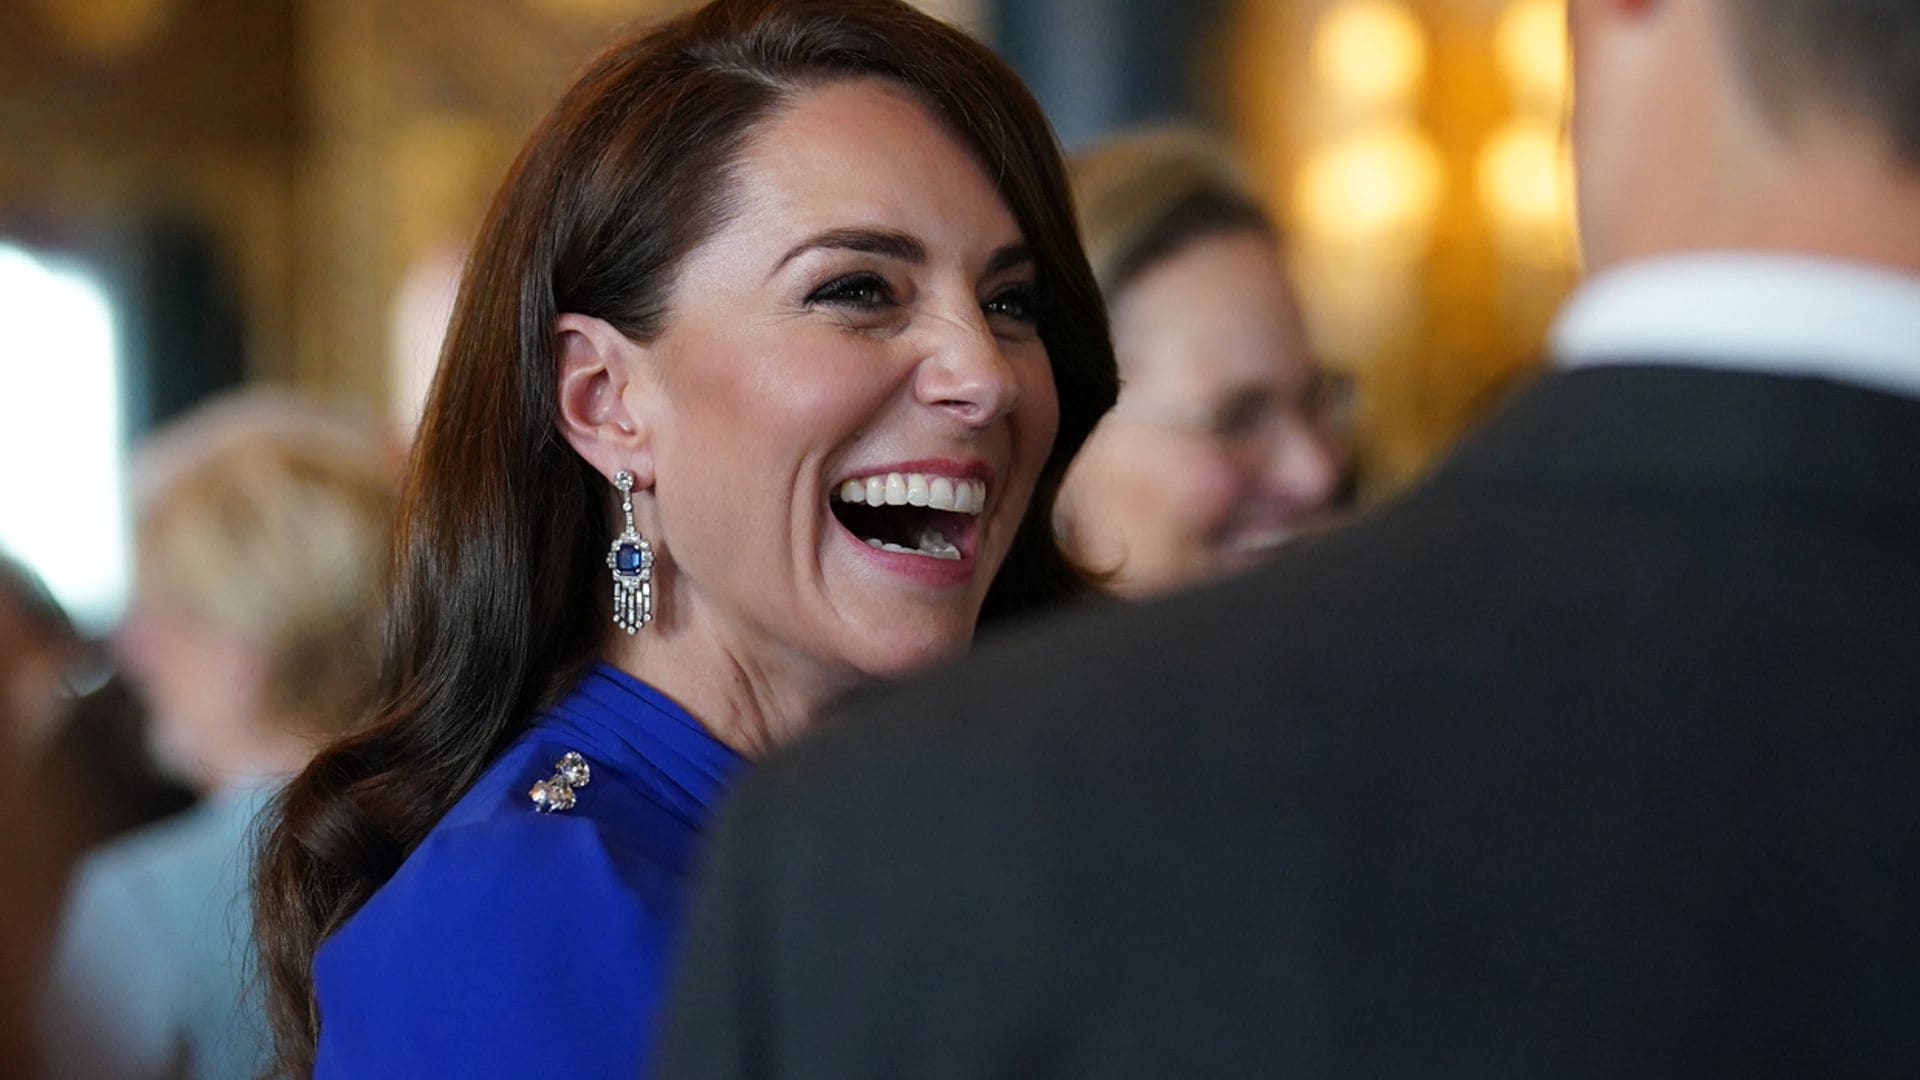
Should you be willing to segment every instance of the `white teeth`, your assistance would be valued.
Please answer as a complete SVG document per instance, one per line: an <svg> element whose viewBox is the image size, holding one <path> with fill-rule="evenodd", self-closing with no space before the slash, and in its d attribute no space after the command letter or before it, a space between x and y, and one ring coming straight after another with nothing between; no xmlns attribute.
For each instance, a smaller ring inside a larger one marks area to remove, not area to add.
<svg viewBox="0 0 1920 1080"><path fill-rule="evenodd" d="M893 474L844 481L835 491L843 501L873 506L890 505L916 505L963 512L984 502L984 482L918 474ZM960 561L964 556L958 545L934 524L922 524L913 547L873 537L863 541L874 549L947 561Z"/></svg>
<svg viewBox="0 0 1920 1080"><path fill-rule="evenodd" d="M918 539L918 549L920 553L934 558L948 560L957 560L961 558L960 550L943 534L936 530L928 528L922 531Z"/></svg>
<svg viewBox="0 0 1920 1080"><path fill-rule="evenodd" d="M877 507L906 505L923 506L938 510L978 515L985 510L986 484L981 480L960 479L920 473L888 473L844 481L834 492L840 501Z"/></svg>
<svg viewBox="0 0 1920 1080"><path fill-rule="evenodd" d="M919 547L908 547L890 542L885 542L875 538L869 538L865 542L869 547L890 552L923 556L945 561L956 561L962 558L962 554L956 546L936 532L923 533Z"/></svg>

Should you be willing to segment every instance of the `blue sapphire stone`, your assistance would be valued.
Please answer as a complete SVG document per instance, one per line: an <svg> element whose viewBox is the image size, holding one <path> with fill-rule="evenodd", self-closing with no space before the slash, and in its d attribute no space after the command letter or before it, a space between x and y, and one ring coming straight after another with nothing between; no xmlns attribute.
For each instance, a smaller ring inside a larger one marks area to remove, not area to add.
<svg viewBox="0 0 1920 1080"><path fill-rule="evenodd" d="M639 574L644 564L644 556L639 546L633 543L621 543L616 550L615 569L623 575Z"/></svg>

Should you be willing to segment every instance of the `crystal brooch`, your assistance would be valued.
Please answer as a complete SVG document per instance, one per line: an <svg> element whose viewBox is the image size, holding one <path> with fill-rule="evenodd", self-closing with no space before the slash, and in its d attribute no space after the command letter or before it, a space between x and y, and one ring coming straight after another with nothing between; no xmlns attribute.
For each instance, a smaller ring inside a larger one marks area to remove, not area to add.
<svg viewBox="0 0 1920 1080"><path fill-rule="evenodd" d="M529 796L537 811L549 813L572 809L577 802L575 789L588 786L592 772L587 761L578 752L568 751L555 763L553 775L537 782L529 789Z"/></svg>

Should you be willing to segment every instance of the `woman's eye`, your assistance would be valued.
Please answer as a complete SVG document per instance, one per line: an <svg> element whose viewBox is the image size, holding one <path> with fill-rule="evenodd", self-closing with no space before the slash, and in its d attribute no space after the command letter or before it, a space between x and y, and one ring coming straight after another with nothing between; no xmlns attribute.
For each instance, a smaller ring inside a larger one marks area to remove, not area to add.
<svg viewBox="0 0 1920 1080"><path fill-rule="evenodd" d="M858 273L835 279L819 287L808 298L809 304L826 304L863 311L878 309L891 301L891 293L885 281L873 273Z"/></svg>
<svg viewBox="0 0 1920 1080"><path fill-rule="evenodd" d="M991 316L998 316L1029 324L1038 323L1040 315L1040 306L1036 288L1031 285L1017 285L1003 289L986 302L983 309Z"/></svg>
<svg viewBox="0 0 1920 1080"><path fill-rule="evenodd" d="M1251 434L1263 427L1272 414L1271 401L1265 394L1239 394L1215 413L1208 426L1211 433L1217 437L1230 439L1243 437Z"/></svg>

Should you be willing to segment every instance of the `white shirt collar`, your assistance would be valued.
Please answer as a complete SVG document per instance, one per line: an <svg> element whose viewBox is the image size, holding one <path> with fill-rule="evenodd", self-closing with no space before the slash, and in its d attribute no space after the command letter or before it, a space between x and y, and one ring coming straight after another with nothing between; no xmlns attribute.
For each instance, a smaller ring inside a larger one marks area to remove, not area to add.
<svg viewBox="0 0 1920 1080"><path fill-rule="evenodd" d="M1578 290L1554 324L1549 346L1554 365L1565 368L1650 363L1820 378L1920 398L1920 277L1865 263L1789 255L1736 252L1703 252L1638 261L1598 274Z"/></svg>

